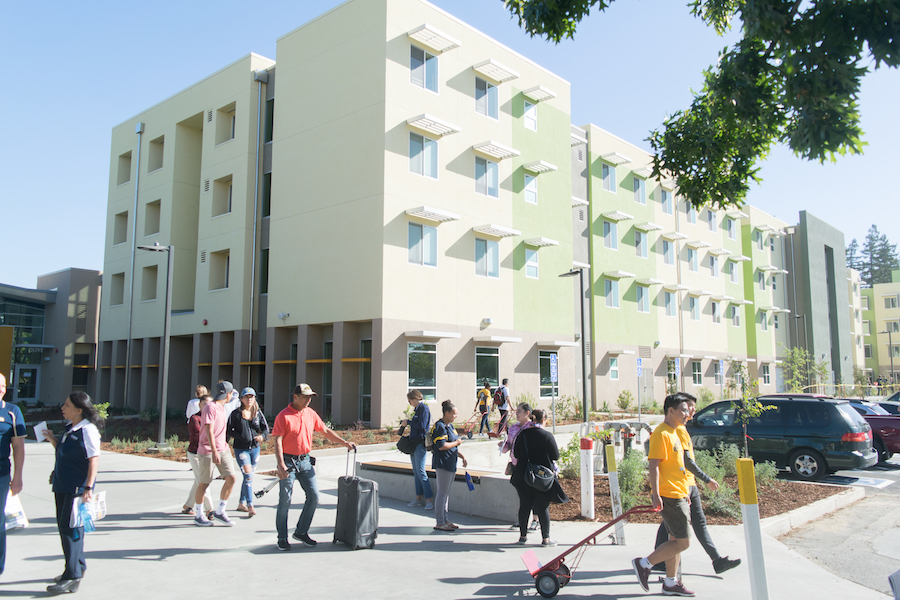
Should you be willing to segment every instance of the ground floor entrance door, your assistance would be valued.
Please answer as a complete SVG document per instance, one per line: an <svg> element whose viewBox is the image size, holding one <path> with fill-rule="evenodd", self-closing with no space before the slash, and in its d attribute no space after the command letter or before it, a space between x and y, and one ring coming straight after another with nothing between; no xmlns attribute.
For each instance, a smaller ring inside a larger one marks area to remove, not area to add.
<svg viewBox="0 0 900 600"><path fill-rule="evenodd" d="M40 390L40 365L19 364L15 366L13 382L13 402L23 401L35 403L39 398Z"/></svg>

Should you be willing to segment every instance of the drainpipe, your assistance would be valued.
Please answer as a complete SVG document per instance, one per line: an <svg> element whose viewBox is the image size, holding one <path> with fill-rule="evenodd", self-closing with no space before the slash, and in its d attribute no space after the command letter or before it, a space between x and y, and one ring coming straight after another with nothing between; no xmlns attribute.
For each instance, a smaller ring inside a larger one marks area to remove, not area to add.
<svg viewBox="0 0 900 600"><path fill-rule="evenodd" d="M142 135L144 131L144 126L143 122L137 122L135 132L138 136L136 158L134 196L134 202L132 214L131 259L130 284L128 311L128 326L126 344L124 405L128 406L129 382L132 341L132 317L135 273L136 235L136 226L138 207L139 189L140 160L142 141Z"/></svg>
<svg viewBox="0 0 900 600"><path fill-rule="evenodd" d="M684 369L681 363L681 356L684 352L683 329L683 291L676 291L678 299L678 311L679 355L677 359L679 363L679 377L680 381L677 381L678 389L684 389ZM682 277L682 268L680 256L680 240L674 240L675 246L676 268L676 285L681 285ZM675 215L675 229L676 233L680 232L680 216L678 206L678 202L675 196L675 191L673 190L672 204ZM668 373L665 381L668 382Z"/></svg>
<svg viewBox="0 0 900 600"><path fill-rule="evenodd" d="M255 276L257 256L257 232L259 189L260 153L261 113L261 97L262 85L268 81L268 74L265 70L254 71L254 79L258 84L257 120L256 137L256 155L254 179L254 200L253 223L251 255L251 270L250 289L249 310L250 318L248 336L248 360L252 361L254 322ZM248 384L252 384L251 378L252 366L248 366L248 374L247 378Z"/></svg>
<svg viewBox="0 0 900 600"><path fill-rule="evenodd" d="M584 352L585 336L584 326L582 330L582 351L590 362L588 367L583 370L583 377L590 377L590 392L591 396L589 406L591 410L595 409L595 400L597 396L595 372L595 365L596 346L594 317L595 311L595 301L593 290L594 274L598 272L594 263L594 237L593 228L594 224L592 194L593 185L592 174L592 145L590 139L590 131L588 127L587 134L588 141L586 149L587 183L586 187L588 206L588 275L589 279L587 287L589 296L588 311L590 342L590 354ZM588 388L586 384L582 387L585 394ZM584 319L583 308L582 304L582 319ZM582 303L584 292L582 289Z"/></svg>

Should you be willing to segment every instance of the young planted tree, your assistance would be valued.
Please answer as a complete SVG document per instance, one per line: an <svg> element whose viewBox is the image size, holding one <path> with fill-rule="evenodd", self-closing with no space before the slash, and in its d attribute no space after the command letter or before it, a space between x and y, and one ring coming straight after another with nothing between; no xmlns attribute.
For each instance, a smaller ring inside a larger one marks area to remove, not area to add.
<svg viewBox="0 0 900 600"><path fill-rule="evenodd" d="M736 372L734 378L740 382L741 394L740 406L733 402L737 421L741 423L743 436L743 457L749 457L749 439L747 430L750 420L760 416L763 412L774 408L774 406L762 404L757 398L759 380L750 380L746 367L733 362L733 368Z"/></svg>

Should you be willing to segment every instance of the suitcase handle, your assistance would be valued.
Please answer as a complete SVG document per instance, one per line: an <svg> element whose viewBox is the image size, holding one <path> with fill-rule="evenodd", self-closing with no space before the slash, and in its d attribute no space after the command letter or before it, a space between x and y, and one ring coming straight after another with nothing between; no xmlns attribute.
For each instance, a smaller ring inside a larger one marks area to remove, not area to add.
<svg viewBox="0 0 900 600"><path fill-rule="evenodd" d="M346 475L347 477L351 477L350 468L350 449L348 448L347 456ZM353 472L352 476L355 476L356 472L356 454L357 450L355 447L352 449L353 453Z"/></svg>

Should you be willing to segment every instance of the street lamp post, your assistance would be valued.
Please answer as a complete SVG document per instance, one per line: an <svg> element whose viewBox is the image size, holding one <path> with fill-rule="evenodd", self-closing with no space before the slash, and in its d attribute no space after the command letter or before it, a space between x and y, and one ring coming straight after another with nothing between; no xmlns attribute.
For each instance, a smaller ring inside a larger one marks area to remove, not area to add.
<svg viewBox="0 0 900 600"><path fill-rule="evenodd" d="M588 395L589 385L588 381L590 373L588 367L587 355L586 351L587 337L584 303L585 288L583 272L586 267L574 267L569 272L558 275L561 277L572 277L578 275L579 279L580 298L581 328L581 336L582 380L583 394L582 403L583 421L588 423Z"/></svg>
<svg viewBox="0 0 900 600"><path fill-rule="evenodd" d="M161 246L157 243L152 246L137 246L139 250L155 252L166 252L168 256L164 327L163 338L162 387L160 413L159 434L157 448L161 450L167 447L165 434L166 426L167 400L168 375L170 344L170 330L173 274L174 260L174 246Z"/></svg>

